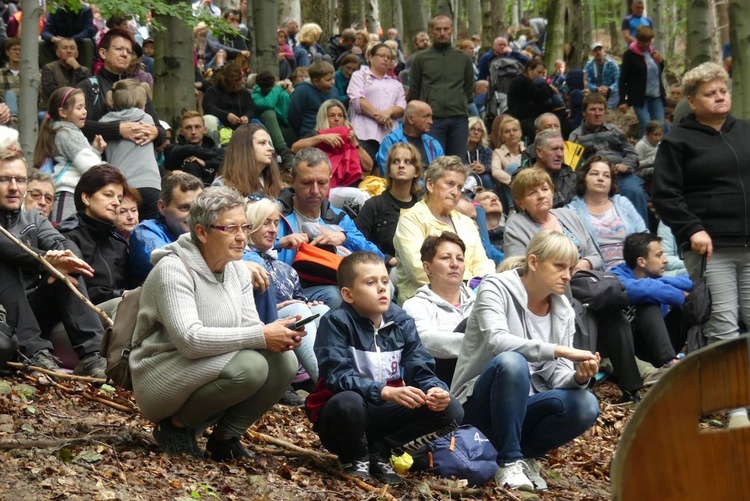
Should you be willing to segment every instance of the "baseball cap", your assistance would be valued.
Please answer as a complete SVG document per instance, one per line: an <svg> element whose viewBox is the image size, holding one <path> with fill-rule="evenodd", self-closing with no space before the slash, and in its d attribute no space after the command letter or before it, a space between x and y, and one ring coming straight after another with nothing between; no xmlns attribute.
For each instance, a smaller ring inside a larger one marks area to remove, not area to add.
<svg viewBox="0 0 750 501"><path fill-rule="evenodd" d="M603 44L602 43L597 41L597 42L592 43L591 47L591 51L593 51L598 48L601 47L603 47Z"/></svg>

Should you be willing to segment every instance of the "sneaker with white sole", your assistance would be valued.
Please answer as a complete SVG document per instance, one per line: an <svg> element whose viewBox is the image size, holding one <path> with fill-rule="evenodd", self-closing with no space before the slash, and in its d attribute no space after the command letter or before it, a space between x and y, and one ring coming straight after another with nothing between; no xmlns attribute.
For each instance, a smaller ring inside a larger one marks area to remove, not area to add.
<svg viewBox="0 0 750 501"><path fill-rule="evenodd" d="M498 470L495 475L495 480L499 486L508 486L509 488L533 492L534 490L534 485L525 472L525 464L522 459L508 463L503 466L499 466Z"/></svg>
<svg viewBox="0 0 750 501"><path fill-rule="evenodd" d="M541 475L541 470L537 461L533 458L527 458L523 460L524 471L526 475L532 482L536 491L542 491L548 489L547 483Z"/></svg>
<svg viewBox="0 0 750 501"><path fill-rule="evenodd" d="M370 479L370 465L369 456L366 456L358 458L352 458L348 460L341 460L341 469L344 473L361 479L366 481Z"/></svg>

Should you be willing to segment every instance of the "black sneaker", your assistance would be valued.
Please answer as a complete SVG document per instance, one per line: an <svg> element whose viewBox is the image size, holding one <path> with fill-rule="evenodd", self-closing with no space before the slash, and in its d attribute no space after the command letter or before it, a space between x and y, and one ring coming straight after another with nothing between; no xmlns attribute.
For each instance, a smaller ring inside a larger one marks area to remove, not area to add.
<svg viewBox="0 0 750 501"><path fill-rule="evenodd" d="M34 366L56 372L61 372L60 359L51 354L48 349L42 349L27 359L27 365Z"/></svg>
<svg viewBox="0 0 750 501"><path fill-rule="evenodd" d="M618 403L621 404L630 404L635 405L639 404L641 400L639 394L638 396L637 390L629 391L625 390L621 390L622 392L622 396Z"/></svg>
<svg viewBox="0 0 750 501"><path fill-rule="evenodd" d="M103 379L107 378L106 372L107 362L98 352L94 352L87 355L81 359L75 368L73 373L76 375L90 376L96 378Z"/></svg>
<svg viewBox="0 0 750 501"><path fill-rule="evenodd" d="M279 401L280 404L288 406L292 406L297 407L305 405L305 399L296 393L293 388L290 387L284 394Z"/></svg>
<svg viewBox="0 0 750 501"><path fill-rule="evenodd" d="M220 440L213 435L211 435L208 440L206 446L206 451L208 458L218 462L225 462L241 458L250 458L251 456L247 449L241 443L239 438L235 437L225 440Z"/></svg>
<svg viewBox="0 0 750 501"><path fill-rule="evenodd" d="M386 456L377 454L372 454L370 457L370 472L373 477L380 482L393 486L397 486L402 484L403 480L395 471L390 463L389 459Z"/></svg>
<svg viewBox="0 0 750 501"><path fill-rule="evenodd" d="M190 428L181 428L174 426L170 418L165 418L154 427L153 436L161 449L171 455L175 455L186 454L198 458L203 458L203 454L199 448L197 443L195 430Z"/></svg>
<svg viewBox="0 0 750 501"><path fill-rule="evenodd" d="M354 458L348 461L341 461L341 470L346 474L365 480L370 480L370 466L369 457L367 456L361 458Z"/></svg>

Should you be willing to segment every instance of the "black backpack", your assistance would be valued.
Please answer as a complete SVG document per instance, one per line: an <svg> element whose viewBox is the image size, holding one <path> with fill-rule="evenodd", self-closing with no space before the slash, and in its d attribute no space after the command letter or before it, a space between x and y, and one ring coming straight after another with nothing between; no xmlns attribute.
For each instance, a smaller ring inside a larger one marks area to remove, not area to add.
<svg viewBox="0 0 750 501"><path fill-rule="evenodd" d="M9 326L6 317L6 311L3 305L0 305L0 369L4 366L6 362L12 359L18 348L18 340L15 334L15 329Z"/></svg>
<svg viewBox="0 0 750 501"><path fill-rule="evenodd" d="M490 69L489 86L485 108L485 120L488 130L491 130L492 123L496 117L506 112L508 108L507 95L511 80L524 73L524 65L517 60L509 57L496 57L490 63Z"/></svg>

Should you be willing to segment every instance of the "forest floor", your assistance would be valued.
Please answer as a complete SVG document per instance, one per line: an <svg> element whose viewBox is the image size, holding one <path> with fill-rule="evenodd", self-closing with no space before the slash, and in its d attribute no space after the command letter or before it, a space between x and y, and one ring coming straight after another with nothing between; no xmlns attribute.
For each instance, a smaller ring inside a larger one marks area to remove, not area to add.
<svg viewBox="0 0 750 501"><path fill-rule="evenodd" d="M565 447L552 451L541 464L549 483L549 490L536 495L503 489L491 482L480 489L467 489L459 483L424 474L406 474L407 481L402 487L385 489L374 481L366 485L344 477L336 470L334 458L323 449L302 409L276 406L247 433L245 442L254 458L225 464L184 458L176 458L160 453L151 435L152 425L140 415L131 392L64 379L54 382L45 376L35 377L18 372L0 381L0 498L7 500L151 500L158 499L279 500L456 499L460 497L487 499L602 500L609 498L609 467L621 432L634 412L630 406L615 405L620 393L613 384L606 382L596 387L602 412L595 426Z"/></svg>

